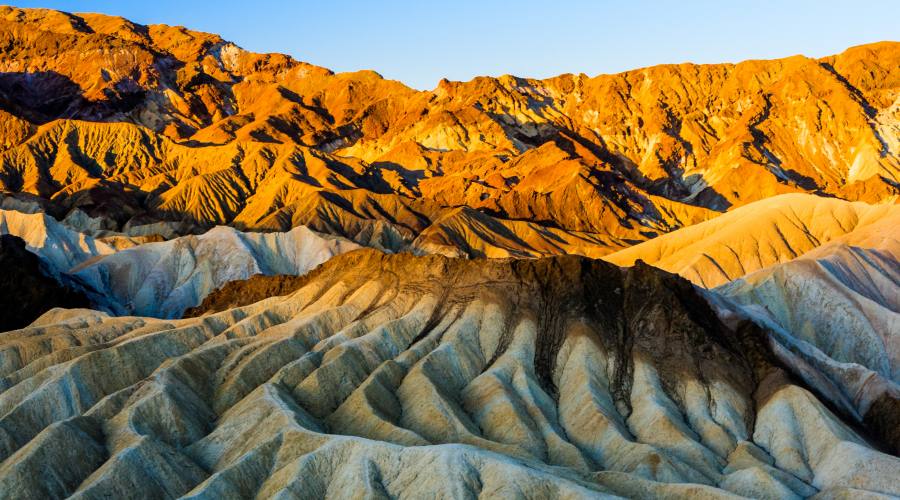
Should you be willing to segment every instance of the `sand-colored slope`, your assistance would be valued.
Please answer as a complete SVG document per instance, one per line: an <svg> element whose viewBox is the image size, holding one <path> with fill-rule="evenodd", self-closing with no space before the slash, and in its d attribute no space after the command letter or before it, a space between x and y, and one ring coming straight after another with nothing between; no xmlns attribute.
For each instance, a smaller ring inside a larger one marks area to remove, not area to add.
<svg viewBox="0 0 900 500"><path fill-rule="evenodd" d="M775 197L745 206L709 221L673 232L604 257L608 261L625 266L631 265L637 260L642 260L656 267L679 274L699 285L712 288L771 265L789 261L839 237L847 245L863 244L880 234L895 235L900 223L900 205L892 204L872 205L807 195L794 194ZM870 227L879 229L870 232Z"/></svg>
<svg viewBox="0 0 900 500"><path fill-rule="evenodd" d="M895 381L900 381L900 237L897 217L887 217L869 226L834 240L794 260L757 271L732 282L718 287L715 291L766 314L797 337L828 349L828 355L838 360L862 364Z"/></svg>
<svg viewBox="0 0 900 500"><path fill-rule="evenodd" d="M498 219L469 208L460 208L446 213L421 232L411 244L411 250L417 253L438 254L453 257L478 258L538 257L548 255L571 254L599 257L629 245L626 241L602 234L566 231L526 221Z"/></svg>
<svg viewBox="0 0 900 500"><path fill-rule="evenodd" d="M607 494L631 497L807 497L821 490L826 496L855 488L888 495L899 494L900 459L877 451L808 390L788 380L776 365L764 331L745 321L726 327L687 281L643 265L624 271L603 262L571 256L537 260L468 260L384 254L365 249L339 256L302 278L292 294L191 319L114 318L91 311L52 310L27 329L0 334L0 491L13 496L117 496L136 494L200 498L214 496L452 496L483 495L594 498Z"/></svg>

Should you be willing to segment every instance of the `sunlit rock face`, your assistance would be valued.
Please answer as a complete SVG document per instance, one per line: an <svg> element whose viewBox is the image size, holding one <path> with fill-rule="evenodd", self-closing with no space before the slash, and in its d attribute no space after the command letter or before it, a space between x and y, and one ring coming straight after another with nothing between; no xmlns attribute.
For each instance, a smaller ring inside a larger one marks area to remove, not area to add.
<svg viewBox="0 0 900 500"><path fill-rule="evenodd" d="M212 34L163 25L144 26L110 16L0 6L0 498L393 498L397 497L632 498L887 498L900 496L900 210L900 43L887 42L855 47L835 56L707 65L664 65L607 76L565 75L543 80L485 76L418 92L370 71L338 74L279 54L252 54Z"/></svg>
<svg viewBox="0 0 900 500"><path fill-rule="evenodd" d="M468 256L536 256L566 252L598 256L707 219L732 208L784 193L810 193L872 203L891 200L900 185L900 85L900 44L887 42L851 48L840 54L819 59L802 57L712 65L663 65L611 75L567 75L541 80L505 76L441 83L431 91L417 91L368 71L338 74L279 54L252 54L214 35L163 25L142 26L117 17L6 7L0 10L0 100L0 190L50 197L64 212L79 206L90 217L108 217L116 227L161 220L284 231L298 225L347 237L362 244L394 251L404 247Z"/></svg>
<svg viewBox="0 0 900 500"><path fill-rule="evenodd" d="M888 261L896 261L897 229L900 225L900 205L891 203L873 205L859 202L850 202L811 195L792 194L779 196L753 203L706 222L676 231L603 257L607 261L624 266L629 266L640 260L662 269L678 274L703 287L712 288L774 265L788 262L833 243L860 248L878 248L892 246Z"/></svg>
<svg viewBox="0 0 900 500"><path fill-rule="evenodd" d="M574 256L529 260L456 260L438 256L385 255L370 249L340 255L280 290L286 294L252 302L265 277L229 284L229 300L211 295L192 319L174 320L111 316L86 310L52 310L27 328L0 335L0 490L11 496L126 496L138 488L150 495L200 497L478 495L594 497L605 496L805 497L820 492L826 496L860 490L887 495L899 495L900 460L878 450L886 443L871 440L869 429L836 410L835 394L818 392L786 365L771 332L739 317L725 323L688 281L641 264L629 269ZM248 304L234 298L245 285Z"/></svg>

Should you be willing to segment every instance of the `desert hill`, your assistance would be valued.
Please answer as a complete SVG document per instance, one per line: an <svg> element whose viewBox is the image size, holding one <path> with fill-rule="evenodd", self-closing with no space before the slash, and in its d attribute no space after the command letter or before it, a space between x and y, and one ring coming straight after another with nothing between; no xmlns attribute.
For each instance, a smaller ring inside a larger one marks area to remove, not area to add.
<svg viewBox="0 0 900 500"><path fill-rule="evenodd" d="M900 222L900 206L892 204L874 205L793 193L752 203L706 222L687 227L608 255L612 245L593 234L567 232L524 221L499 221L470 208L456 209L429 226L405 249L413 253L469 257L510 258L566 253L602 258L617 265L630 266L639 260L677 274L709 289L778 264L795 262L798 258L839 245L876 252L887 272L897 256L887 251L896 246L896 228ZM0 209L0 233L23 238L29 250L38 255L52 275L75 281L92 299L95 306L110 313L179 318L185 309L199 305L206 295L227 283L257 275L301 275L335 255L359 247L351 242L298 226L287 232L249 233L222 226L198 235L185 235L164 242L107 230L90 229L97 223L76 209L61 222L44 213ZM892 293L890 279L879 288L882 298ZM139 233L157 225L131 227ZM18 209L39 209L25 204Z"/></svg>
<svg viewBox="0 0 900 500"><path fill-rule="evenodd" d="M537 256L582 247L585 240L601 242L590 254L606 253L712 217L726 210L783 193L815 193L853 201L886 202L899 192L900 44L890 42L861 46L820 60L803 57L713 65L665 65L612 75L563 75L542 81L508 76L442 83L432 91L417 91L368 71L338 74L282 55L249 53L215 35L162 25L142 26L111 16L4 7L1 12L0 89L0 189L52 198L64 212L79 206L90 216L109 216L121 226L132 220L185 220L208 227L223 223L242 229L286 231L299 224L391 250L409 245L430 226L420 243L432 249L456 238L475 238L443 253ZM452 229L464 206L525 240L511 245ZM561 236L562 245L549 244L547 232ZM542 227L523 229L520 220Z"/></svg>
<svg viewBox="0 0 900 500"><path fill-rule="evenodd" d="M833 241L841 241L846 245L870 248L879 246L885 238L896 238L900 220L900 205L888 203L876 205L800 194L778 196L747 205L709 221L691 226L608 255L603 258L620 266L629 266L640 260L662 269L682 275L696 284L709 288L718 286L753 272L773 265L790 261Z"/></svg>
<svg viewBox="0 0 900 500"><path fill-rule="evenodd" d="M859 490L894 496L900 461L873 448L860 423L834 412L827 393L818 396L782 362L786 356L766 341L766 331L743 319L726 326L689 282L642 264L625 271L602 261L570 256L532 260L454 260L438 256L385 255L373 250L361 250L335 257L296 283L300 287L288 295L191 319L115 318L87 310L52 310L28 328L0 336L0 460L0 490L15 496L120 496L139 486L147 494L196 497L222 496L335 495L481 494L584 497L617 496L798 497L847 494Z"/></svg>
<svg viewBox="0 0 900 500"><path fill-rule="evenodd" d="M95 308L119 315L137 315L170 318L180 318L185 309L199 305L206 295L231 281L245 279L256 274L275 275L302 275L335 255L359 248L356 244L338 237L320 234L300 225L288 232L260 233L243 233L231 227L216 227L200 235L186 235L166 241L145 242L138 238L121 235L95 237L75 229L43 213L30 213L0 209L0 235L21 239L26 249L40 260L42 272L78 290L88 298L78 304L87 307L89 301ZM9 284L8 293L15 294L15 287ZM20 327L35 319L35 313Z"/></svg>
<svg viewBox="0 0 900 500"><path fill-rule="evenodd" d="M825 385L833 384L840 388L850 412L871 420L882 419L892 434L900 435L900 329L900 244L897 231L897 217L885 219L851 232L811 251L796 259L759 270L715 289L713 294L725 297L737 304L742 314L767 327L797 355L796 366L810 365L827 374Z"/></svg>

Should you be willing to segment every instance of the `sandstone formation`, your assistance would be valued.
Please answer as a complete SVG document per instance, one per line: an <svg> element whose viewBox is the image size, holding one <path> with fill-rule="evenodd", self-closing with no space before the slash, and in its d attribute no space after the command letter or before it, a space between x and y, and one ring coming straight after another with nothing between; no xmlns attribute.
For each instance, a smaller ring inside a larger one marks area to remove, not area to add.
<svg viewBox="0 0 900 500"><path fill-rule="evenodd" d="M251 54L215 35L162 25L143 26L111 16L4 7L0 13L0 131L0 190L35 194L51 200L65 213L78 206L90 217L106 216L116 227L164 219L209 227L224 223L241 229L286 230L299 224L388 250L400 250L422 234L416 246L449 254L535 256L562 252L606 253L706 219L730 208L783 193L804 192L868 202L891 200L900 185L900 44L888 42L852 48L838 55L817 59L803 57L713 65L665 65L612 75L565 75L540 81L509 76L440 83L433 91L417 91L368 71L336 74L280 54ZM457 228L461 218L483 226Z"/></svg>
<svg viewBox="0 0 900 500"><path fill-rule="evenodd" d="M302 278L294 293L191 319L116 318L85 310L52 310L26 329L0 335L0 490L7 496L126 496L139 487L147 495L205 498L228 496L405 496L409 495L561 497L631 496L779 497L839 496L858 489L874 495L899 495L900 460L877 450L864 428L836 413L827 393L819 398L785 365L766 331L743 319L726 326L687 281L641 264L626 270L598 261L571 256L531 260L459 260L358 251L338 256Z"/></svg>

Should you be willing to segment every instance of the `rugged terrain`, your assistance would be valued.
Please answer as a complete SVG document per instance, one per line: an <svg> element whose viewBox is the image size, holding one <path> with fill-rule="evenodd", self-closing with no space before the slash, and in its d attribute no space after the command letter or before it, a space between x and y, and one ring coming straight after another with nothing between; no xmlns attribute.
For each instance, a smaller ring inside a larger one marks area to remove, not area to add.
<svg viewBox="0 0 900 500"><path fill-rule="evenodd" d="M640 260L662 269L679 274L698 285L710 288L718 286L756 271L793 260L823 246L840 243L861 248L879 248L886 245L893 247L900 236L900 204L873 205L857 202L853 203L810 195L793 194L778 196L747 205L709 221L677 231L605 256L604 259L618 265L629 266Z"/></svg>
<svg viewBox="0 0 900 500"><path fill-rule="evenodd" d="M41 212L31 213L0 209L0 234L22 238L28 249L39 257L47 274L58 278L86 295L93 307L119 315L139 315L168 318L180 318L185 309L198 305L205 296L230 281L244 279L254 275L301 275L337 254L359 248L356 244L338 237L320 234L301 226L284 233L243 233L227 226L214 228L201 235L187 235L164 241L145 241L140 237L104 231L99 238L79 231Z"/></svg>
<svg viewBox="0 0 900 500"><path fill-rule="evenodd" d="M280 54L252 54L215 35L164 25L143 26L112 16L0 7L0 456L0 498L345 498L445 497L886 498L900 494L900 42L884 42L851 48L835 56L707 65L664 65L612 75L561 75L555 78L481 77L420 92L369 71L337 74Z"/></svg>
<svg viewBox="0 0 900 500"><path fill-rule="evenodd" d="M888 42L852 48L841 54L816 60L804 57L714 65L665 65L613 75L565 75L541 81L508 76L442 83L432 91L416 91L369 71L337 74L278 54L252 54L214 35L164 25L142 26L117 17L4 7L0 15L0 121L0 189L52 198L63 212L79 206L90 216L106 216L114 226L164 218L205 225L227 224L246 229L287 230L296 225L351 238L362 244L395 250L409 246L453 255L526 256L573 252L596 256L714 216L722 211L781 193L806 192L866 202L888 201L899 193L900 45Z"/></svg>
<svg viewBox="0 0 900 500"><path fill-rule="evenodd" d="M502 495L547 496L750 496L787 497L852 494L855 489L896 496L900 460L878 450L870 439L881 430L839 413L832 393L818 392L792 371L779 341L751 322L740 320L726 326L689 282L642 264L625 270L600 261L571 256L531 260L470 261L358 251L338 256L303 278L295 293L197 318L173 321L112 317L85 310L52 310L26 329L4 334L1 353L0 488L7 496L123 496L138 486L149 495L201 497L244 496L404 496L425 492L455 496Z"/></svg>

